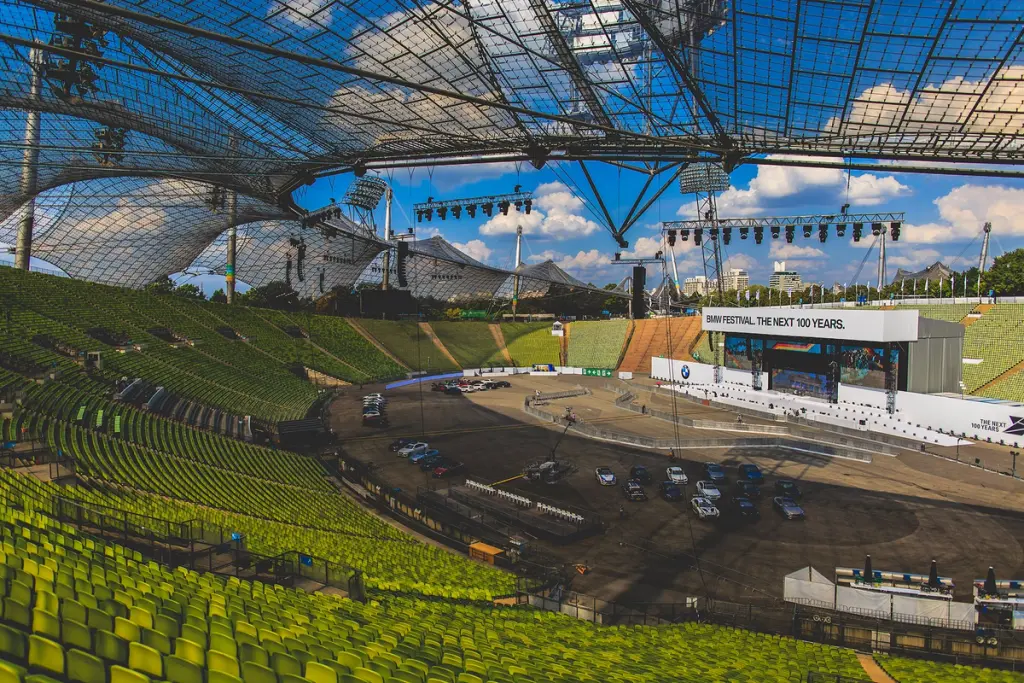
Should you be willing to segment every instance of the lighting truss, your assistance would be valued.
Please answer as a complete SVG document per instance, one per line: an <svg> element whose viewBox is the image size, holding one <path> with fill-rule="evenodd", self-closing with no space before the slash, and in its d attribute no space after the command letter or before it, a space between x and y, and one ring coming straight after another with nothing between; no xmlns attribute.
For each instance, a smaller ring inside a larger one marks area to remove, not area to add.
<svg viewBox="0 0 1024 683"><path fill-rule="evenodd" d="M863 224L903 223L905 219L905 212L884 212L886 213L832 214L824 214L735 218L719 218L716 223L719 229L734 228L745 229L758 228L780 228L810 225L817 226L847 226L857 223ZM706 222L699 220L690 220L662 222L662 230L690 230L707 226Z"/></svg>
<svg viewBox="0 0 1024 683"><path fill-rule="evenodd" d="M387 183L384 179L374 176L369 176L356 179L348 188L341 203L369 211L375 210L387 190Z"/></svg>
<svg viewBox="0 0 1024 683"><path fill-rule="evenodd" d="M454 219L460 219L464 210L469 217L475 217L478 209L487 217L492 216L496 208L505 216L513 208L517 211L524 210L526 214L530 214L532 210L533 200L532 192L522 191L520 186L517 186L513 193L461 199L443 200L434 201L431 197L425 202L414 204L414 209L418 222L431 221L435 213L442 220L446 220L450 212Z"/></svg>

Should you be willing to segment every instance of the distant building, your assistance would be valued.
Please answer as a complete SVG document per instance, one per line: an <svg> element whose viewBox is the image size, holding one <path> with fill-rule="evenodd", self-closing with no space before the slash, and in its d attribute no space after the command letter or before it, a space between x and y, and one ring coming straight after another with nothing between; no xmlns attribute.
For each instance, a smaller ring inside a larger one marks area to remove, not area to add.
<svg viewBox="0 0 1024 683"><path fill-rule="evenodd" d="M750 283L747 271L740 269L730 269L727 273L723 275L723 288L727 291L733 290L742 291L748 288Z"/></svg>
<svg viewBox="0 0 1024 683"><path fill-rule="evenodd" d="M785 261L774 261L774 270L769 279L769 288L783 292L802 290L802 282L800 274L796 271L786 270Z"/></svg>
<svg viewBox="0 0 1024 683"><path fill-rule="evenodd" d="M683 282L683 291L684 295L689 296L696 294L702 296L708 295L712 288L717 288L717 281L708 279L702 275L685 278Z"/></svg>
<svg viewBox="0 0 1024 683"><path fill-rule="evenodd" d="M893 285L905 280L910 281L920 280L921 281L932 281L949 280L953 273L952 270L940 262L936 262L924 270L916 272L912 272L899 269L893 279Z"/></svg>

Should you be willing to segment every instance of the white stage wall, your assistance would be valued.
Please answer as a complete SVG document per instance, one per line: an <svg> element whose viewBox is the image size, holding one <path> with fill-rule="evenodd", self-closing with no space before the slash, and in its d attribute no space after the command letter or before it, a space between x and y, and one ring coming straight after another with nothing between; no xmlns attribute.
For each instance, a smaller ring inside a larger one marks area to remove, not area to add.
<svg viewBox="0 0 1024 683"><path fill-rule="evenodd" d="M993 403L937 395L902 392L897 393L896 416L915 426L960 435L969 440L986 441L1017 448L1024 446L1024 405L1009 403ZM714 383L714 366L693 361L681 361L654 357L652 361L651 378L687 385L705 385ZM873 407L885 411L886 396L883 390L840 384L839 389L840 402ZM723 378L726 383L751 387L750 372L723 368ZM768 373L762 373L762 387L768 387Z"/></svg>
<svg viewBox="0 0 1024 683"><path fill-rule="evenodd" d="M764 335L771 337L793 337L823 339L848 340L855 333L858 340L876 342L918 341L918 311L914 309L904 310L789 309L766 310L758 308L709 308L702 309L703 330L736 334Z"/></svg>

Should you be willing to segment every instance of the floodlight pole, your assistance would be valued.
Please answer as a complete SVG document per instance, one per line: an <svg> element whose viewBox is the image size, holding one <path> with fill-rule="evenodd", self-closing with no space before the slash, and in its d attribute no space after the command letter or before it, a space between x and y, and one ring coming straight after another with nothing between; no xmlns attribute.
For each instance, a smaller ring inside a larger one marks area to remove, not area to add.
<svg viewBox="0 0 1024 683"><path fill-rule="evenodd" d="M233 190L228 192L227 200L227 214L228 228L227 249L225 269L225 294L228 305L234 303L235 297L235 277L237 242L237 193Z"/></svg>
<svg viewBox="0 0 1024 683"><path fill-rule="evenodd" d="M512 307L513 321L515 321L520 290L520 277L518 273L521 262L522 232L522 226L517 224L516 235L515 261L513 265L513 288Z"/></svg>
<svg viewBox="0 0 1024 683"><path fill-rule="evenodd" d="M388 290L390 277L390 254L391 250L390 243L393 238L392 229L392 209L393 191L389 183L385 190L385 214L384 239L388 246L384 253L383 258L382 290Z"/></svg>
<svg viewBox="0 0 1024 683"><path fill-rule="evenodd" d="M877 271L876 288L879 293L879 298L881 298L880 292L886 281L886 234L884 226L879 236L879 255Z"/></svg>
<svg viewBox="0 0 1024 683"><path fill-rule="evenodd" d="M980 302L981 296L982 278L985 271L988 256L992 226L990 222L986 222L983 227L983 234L984 234L979 265L978 274L977 293Z"/></svg>
<svg viewBox="0 0 1024 683"><path fill-rule="evenodd" d="M40 109L26 110L23 157L20 190L26 200L23 206L17 234L14 263L16 268L28 271L30 267L34 222L35 199L37 190L37 176L41 121ZM31 74L29 100L38 102L41 97L43 62L43 51L39 48L31 48L29 61Z"/></svg>

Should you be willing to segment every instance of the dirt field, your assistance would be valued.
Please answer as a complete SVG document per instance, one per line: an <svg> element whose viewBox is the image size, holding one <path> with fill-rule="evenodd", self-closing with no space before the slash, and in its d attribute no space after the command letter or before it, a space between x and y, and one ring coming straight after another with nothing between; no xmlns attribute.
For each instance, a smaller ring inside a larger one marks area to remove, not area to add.
<svg viewBox="0 0 1024 683"><path fill-rule="evenodd" d="M784 575L809 564L831 577L834 566L862 566L865 553L871 553L875 568L926 573L932 557L938 560L940 574L956 579L960 599L969 598L971 580L983 577L991 564L1000 578L1024 578L1024 483L921 453L908 452L898 457L876 456L873 463L748 450L683 450L675 463L666 454L566 434L558 446L558 456L578 464L578 472L556 485L532 484L517 478L502 487L553 499L595 512L608 524L606 533L563 547L545 546L563 561L589 564L591 572L576 579L574 589L613 601L677 601L688 595L709 594L726 600L781 596ZM456 396L430 392L429 384L388 391L391 428L373 431L360 427L360 392L353 388L332 405L332 424L349 456L376 463L380 477L413 495L419 487L441 488L445 485L386 449L397 436L421 437L444 454L465 461L470 477L490 484L516 476L525 464L550 455L562 431L522 412L523 399L536 391L562 391L581 382L595 393L550 404L548 409L558 413L570 404L580 418L622 431L673 439L673 424L614 407L612 394L598 378L525 377L512 380L513 388ZM758 463L766 477L758 523L701 522L691 513L688 501L705 461L724 463L731 482L738 462ZM684 501L672 504L657 497L657 485L647 486L648 502L627 503L619 487L602 487L595 481L594 468L609 465L623 482L633 464L646 464L658 478L670 464L680 464L691 478ZM777 478L799 479L807 520L786 522L771 510L771 491ZM701 419L736 420L728 412L680 401L676 407L679 414ZM962 448L966 460L971 451L997 455L992 447ZM699 437L726 436L736 432L700 430ZM628 511L624 520L618 515L620 505Z"/></svg>

